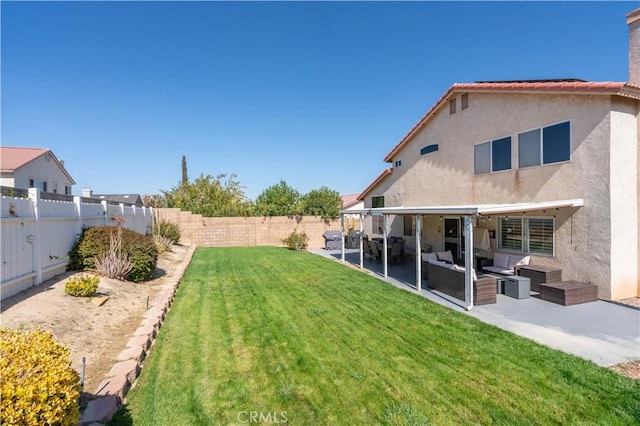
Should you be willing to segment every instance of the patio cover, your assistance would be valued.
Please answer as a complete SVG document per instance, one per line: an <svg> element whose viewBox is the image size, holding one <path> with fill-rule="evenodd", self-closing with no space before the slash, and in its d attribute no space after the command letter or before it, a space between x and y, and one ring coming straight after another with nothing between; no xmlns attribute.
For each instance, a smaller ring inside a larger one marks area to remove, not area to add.
<svg viewBox="0 0 640 426"><path fill-rule="evenodd" d="M574 208L584 206L584 199L565 200L519 203L442 206L407 207L387 207L356 210L344 210L340 212L342 221L342 232L344 237L344 214L360 214L360 231L363 231L363 215L382 215L384 220L383 234L384 249L386 253L387 235L387 215L413 215L417 216L428 215L455 215L464 217L465 238L465 308L468 310L472 309L473 303L472 281L473 255L473 228L472 219L476 217L518 212L523 212L568 207ZM416 237L416 290L421 291L421 284L420 239ZM363 268L363 248L361 239L360 250L360 268ZM384 264L384 276L387 277L387 260L385 255ZM420 233L420 221L416 220L416 235ZM341 261L345 261L344 243L343 242Z"/></svg>

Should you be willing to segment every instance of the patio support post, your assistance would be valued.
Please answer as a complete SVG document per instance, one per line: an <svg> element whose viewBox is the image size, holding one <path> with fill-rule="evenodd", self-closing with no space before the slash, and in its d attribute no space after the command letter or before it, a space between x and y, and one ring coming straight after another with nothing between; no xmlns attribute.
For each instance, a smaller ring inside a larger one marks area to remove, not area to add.
<svg viewBox="0 0 640 426"><path fill-rule="evenodd" d="M344 224L344 214L340 214L341 222L341 261L345 263L345 243Z"/></svg>
<svg viewBox="0 0 640 426"><path fill-rule="evenodd" d="M360 247L360 267L362 270L363 266L363 260L364 256L363 249L363 238L364 222L364 218L362 213L360 213L359 216L359 225L360 237L359 241Z"/></svg>
<svg viewBox="0 0 640 426"><path fill-rule="evenodd" d="M421 218L420 214L415 216L416 226L415 225L416 233L416 241L415 245L416 257L415 262L416 260L416 281L417 279L416 286L418 292L421 292L421 243L420 239L421 231Z"/></svg>
<svg viewBox="0 0 640 426"><path fill-rule="evenodd" d="M388 247L387 240L387 215L383 213L383 252L381 255L383 258L383 274L386 279L388 275L387 266L387 245Z"/></svg>
<svg viewBox="0 0 640 426"><path fill-rule="evenodd" d="M472 309L473 305L473 235L472 216L464 216L465 246L465 301L466 305L465 309L468 311Z"/></svg>

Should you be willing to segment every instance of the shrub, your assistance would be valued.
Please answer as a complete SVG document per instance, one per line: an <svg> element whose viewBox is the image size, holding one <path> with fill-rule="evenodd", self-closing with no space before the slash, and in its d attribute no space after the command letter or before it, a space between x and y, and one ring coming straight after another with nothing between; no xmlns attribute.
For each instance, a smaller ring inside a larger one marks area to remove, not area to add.
<svg viewBox="0 0 640 426"><path fill-rule="evenodd" d="M127 280L138 282L147 281L154 277L158 251L152 237L143 235L132 230L116 227L103 226L84 229L69 254L70 261L69 269L78 270L96 270L95 258L102 259L108 252L111 246L111 237L113 233L121 232L121 252L134 266L130 273L126 275Z"/></svg>
<svg viewBox="0 0 640 426"><path fill-rule="evenodd" d="M66 282L65 288L65 292L70 295L75 296L88 297L93 295L97 291L100 280L98 276L86 274L83 274L78 276L71 278Z"/></svg>
<svg viewBox="0 0 640 426"><path fill-rule="evenodd" d="M295 229L288 237L282 240L282 241L288 249L298 251L302 251L306 249L308 245L309 239L305 232L298 233Z"/></svg>
<svg viewBox="0 0 640 426"><path fill-rule="evenodd" d="M122 252L122 229L118 228L117 232L111 232L110 239L109 248L107 252L101 256L94 257L95 270L99 273L110 278L125 280L134 268L134 264L131 262L126 254Z"/></svg>
<svg viewBox="0 0 640 426"><path fill-rule="evenodd" d="M0 425L77 425L80 417L80 410L78 402L81 392L79 375L71 366L68 349L55 341L51 333L36 329L29 331L0 328L0 385L1 389L0 408Z"/></svg>
<svg viewBox="0 0 640 426"><path fill-rule="evenodd" d="M153 238L159 253L170 252L172 251L172 247L174 243L171 239L162 236L154 233Z"/></svg>
<svg viewBox="0 0 640 426"><path fill-rule="evenodd" d="M165 220L161 220L154 223L152 234L169 239L174 244L178 242L180 238L180 230L178 224Z"/></svg>

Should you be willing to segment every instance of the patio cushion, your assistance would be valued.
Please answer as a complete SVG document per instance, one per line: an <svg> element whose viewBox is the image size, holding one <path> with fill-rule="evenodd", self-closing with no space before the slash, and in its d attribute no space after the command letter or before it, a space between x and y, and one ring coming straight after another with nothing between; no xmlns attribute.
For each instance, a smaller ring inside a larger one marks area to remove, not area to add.
<svg viewBox="0 0 640 426"><path fill-rule="evenodd" d="M483 269L490 272L497 273L503 275L514 275L514 273L513 269L505 269L501 267L493 266L484 266Z"/></svg>
<svg viewBox="0 0 640 426"><path fill-rule="evenodd" d="M496 253L495 252L493 261L493 265L495 268L506 269L512 269L512 267L509 267L509 256L508 254L500 253Z"/></svg>
<svg viewBox="0 0 640 426"><path fill-rule="evenodd" d="M425 261L433 260L437 261L438 260L436 254L434 253L422 253L422 260Z"/></svg>
<svg viewBox="0 0 640 426"><path fill-rule="evenodd" d="M431 259L430 260L429 258L428 263L442 267L446 268L450 268L451 266L451 264L445 263L447 262Z"/></svg>
<svg viewBox="0 0 640 426"><path fill-rule="evenodd" d="M530 260L530 256L509 254L509 260L508 269L512 269L517 265L529 265Z"/></svg>
<svg viewBox="0 0 640 426"><path fill-rule="evenodd" d="M441 252L437 252L436 255L438 260L447 262L453 264L454 262L453 258L452 253L449 249L448 251Z"/></svg>

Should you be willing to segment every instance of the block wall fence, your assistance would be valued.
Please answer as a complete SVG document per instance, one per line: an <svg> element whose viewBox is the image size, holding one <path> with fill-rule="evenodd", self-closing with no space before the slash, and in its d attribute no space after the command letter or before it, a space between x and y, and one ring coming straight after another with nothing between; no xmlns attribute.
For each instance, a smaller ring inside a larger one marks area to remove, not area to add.
<svg viewBox="0 0 640 426"><path fill-rule="evenodd" d="M340 220L326 221L318 217L310 216L304 216L299 220L288 217L205 217L175 208L157 208L156 213L156 219L160 221L164 220L177 223L181 232L181 242L202 246L283 246L282 240L295 230L306 233L309 238L309 249L323 248L326 244L322 234L328 230L341 230Z"/></svg>

